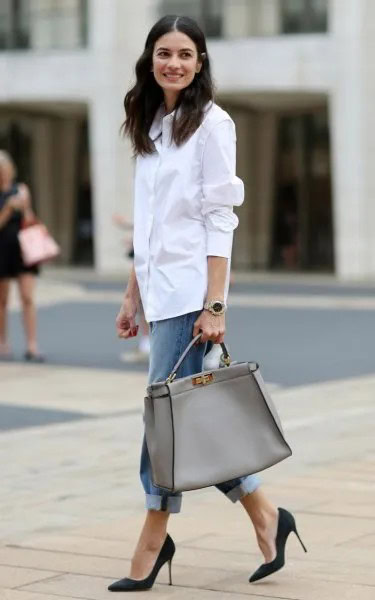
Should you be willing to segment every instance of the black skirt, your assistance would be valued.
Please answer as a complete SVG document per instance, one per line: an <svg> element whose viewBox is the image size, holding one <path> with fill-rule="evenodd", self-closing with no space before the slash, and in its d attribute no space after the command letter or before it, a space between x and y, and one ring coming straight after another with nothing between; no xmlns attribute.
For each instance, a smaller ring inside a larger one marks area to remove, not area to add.
<svg viewBox="0 0 375 600"><path fill-rule="evenodd" d="M28 267L23 262L20 245L18 239L18 234L21 228L22 219L22 215L19 211L14 211L9 220L0 230L0 279L16 278L23 274L37 274L39 270L37 266ZM18 186L15 184L6 192L0 192L0 209L2 209L10 196L17 193Z"/></svg>
<svg viewBox="0 0 375 600"><path fill-rule="evenodd" d="M9 278L16 278L23 274L38 274L39 270L37 266L27 266L23 263L20 246L17 238L10 240L2 240L0 234L0 279Z"/></svg>

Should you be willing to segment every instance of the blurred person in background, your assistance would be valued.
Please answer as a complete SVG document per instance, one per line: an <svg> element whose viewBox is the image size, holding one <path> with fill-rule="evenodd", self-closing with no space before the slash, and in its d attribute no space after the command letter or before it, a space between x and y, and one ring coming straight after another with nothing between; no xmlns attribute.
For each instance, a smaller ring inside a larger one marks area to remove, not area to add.
<svg viewBox="0 0 375 600"><path fill-rule="evenodd" d="M133 352L127 352L121 353L120 358L123 362L129 363L144 362L148 362L150 351L149 327L144 314L142 303L140 303L139 311L140 331L140 336L137 349ZM112 216L113 223L120 228L124 230L133 232L133 224L126 219L123 215L116 213ZM134 257L134 251L133 242L132 239L127 250L127 254L128 258L133 259ZM125 240L126 245L128 245L128 240Z"/></svg>
<svg viewBox="0 0 375 600"><path fill-rule="evenodd" d="M236 153L235 125L229 115L214 102L214 92L205 37L195 21L187 17L166 16L155 24L148 35L143 53L136 64L136 82L125 98L125 132L130 137L136 157L134 215L134 264L116 322L118 336L126 340L137 335L136 315L141 298L150 329L151 339L149 383L165 381L185 348L200 331L200 343L195 344L177 371L177 378L201 372L208 341L219 344L224 340L226 300L233 231L239 222L232 208L242 204L244 191L242 182L235 175ZM162 565L169 563L170 570L176 547L167 530L169 515L181 510L181 495L156 487L153 483L147 443L143 440L140 473L145 495L147 513L131 563L129 576L112 583L108 590L116 592L130 592L151 589ZM294 516L285 509L275 507L266 497L256 475L248 475L215 486L232 502L240 501L253 525L259 546L265 561L250 578L251 583L283 568L286 541L291 532L297 533Z"/></svg>
<svg viewBox="0 0 375 600"><path fill-rule="evenodd" d="M35 217L32 209L30 191L25 184L16 181L16 167L10 155L4 151L0 151L0 360L11 360L13 356L7 338L7 312L11 280L16 280L23 312L23 320L26 342L26 351L24 355L25 360L32 362L43 362L44 358L38 351L36 317L36 308L34 300L35 284L35 275L39 272L36 266L28 267L23 263L18 235L23 222L33 221Z"/></svg>

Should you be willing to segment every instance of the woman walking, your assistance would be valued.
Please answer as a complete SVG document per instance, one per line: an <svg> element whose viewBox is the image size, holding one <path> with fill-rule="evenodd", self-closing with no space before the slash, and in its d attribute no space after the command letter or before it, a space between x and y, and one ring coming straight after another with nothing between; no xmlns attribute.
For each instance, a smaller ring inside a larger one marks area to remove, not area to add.
<svg viewBox="0 0 375 600"><path fill-rule="evenodd" d="M194 347L180 367L177 376L182 377L202 371L202 364L208 342L219 343L224 340L225 316L233 233L238 223L232 207L243 204L243 182L235 176L236 138L234 124L229 115L214 103L210 64L204 36L195 21L186 17L166 16L156 23L148 35L144 51L136 66L136 82L125 98L125 131L131 139L136 157L134 228L134 264L116 324L119 337L127 339L137 335L136 312L141 299L151 333L149 383L165 380L184 349L195 335L202 331L201 342ZM111 591L135 591L151 588L161 566L173 558L175 546L166 529L170 513L179 513L181 506L181 493L172 494L153 485L148 450L144 440L142 450L140 474L146 497L146 519L132 559L130 575L108 586ZM284 565L284 548L289 532L296 531L294 517L284 509L276 509L261 492L258 476L249 476L222 483L216 487L232 502L240 502L250 518L265 562L249 580L254 581L279 570Z"/></svg>
<svg viewBox="0 0 375 600"><path fill-rule="evenodd" d="M12 279L16 279L22 306L26 345L25 360L33 362L41 362L45 359L38 352L36 333L36 310L34 300L35 276L38 272L37 267L28 267L23 263L18 236L23 220L28 221L33 220L34 216L31 206L30 192L26 184L15 182L16 169L12 159L7 152L0 151L0 360L8 360L13 357L7 339L7 311L10 283Z"/></svg>

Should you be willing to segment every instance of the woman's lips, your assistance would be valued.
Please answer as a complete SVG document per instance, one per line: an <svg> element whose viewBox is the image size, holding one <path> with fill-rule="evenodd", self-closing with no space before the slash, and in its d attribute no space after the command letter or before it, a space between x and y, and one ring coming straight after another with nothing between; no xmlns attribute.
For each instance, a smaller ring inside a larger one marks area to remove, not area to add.
<svg viewBox="0 0 375 600"><path fill-rule="evenodd" d="M176 80L176 81L183 77L183 76L184 75L180 74L164 73L164 76L170 80Z"/></svg>

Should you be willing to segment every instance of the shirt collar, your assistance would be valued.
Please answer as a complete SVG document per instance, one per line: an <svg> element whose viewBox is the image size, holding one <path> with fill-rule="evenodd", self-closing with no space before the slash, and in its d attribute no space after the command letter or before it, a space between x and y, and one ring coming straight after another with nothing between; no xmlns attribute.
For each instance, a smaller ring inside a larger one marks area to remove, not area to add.
<svg viewBox="0 0 375 600"><path fill-rule="evenodd" d="M158 138L162 131L163 123L164 121L169 122L173 119L176 111L174 111L168 114L167 115L164 103L162 103L158 109L156 113L152 124L149 133L150 138L154 141Z"/></svg>

